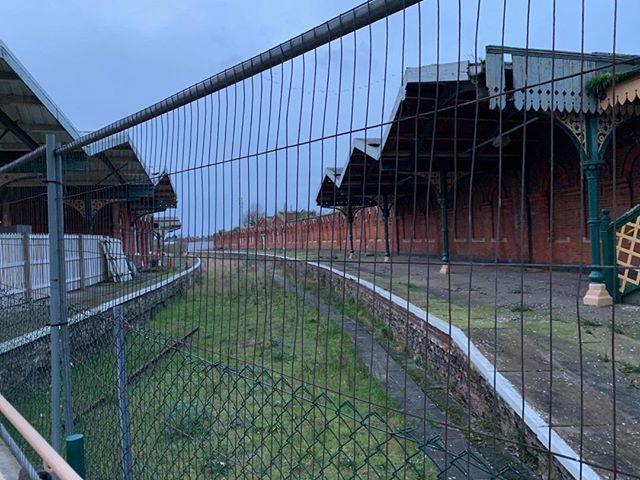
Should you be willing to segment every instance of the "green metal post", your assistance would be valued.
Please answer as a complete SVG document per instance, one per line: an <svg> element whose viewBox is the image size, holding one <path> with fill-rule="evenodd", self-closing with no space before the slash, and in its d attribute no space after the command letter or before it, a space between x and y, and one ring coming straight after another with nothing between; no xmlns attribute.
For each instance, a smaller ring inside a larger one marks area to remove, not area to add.
<svg viewBox="0 0 640 480"><path fill-rule="evenodd" d="M389 225L388 227L389 212L388 197L386 193L383 196L383 205L382 209L384 225L385 245L385 260L388 260L390 257L389 234Z"/></svg>
<svg viewBox="0 0 640 480"><path fill-rule="evenodd" d="M593 115L588 115L585 122L586 124L585 136L586 140L586 157L582 160L587 182L588 204L588 223L591 246L591 262L592 266L589 275L589 282L601 284L605 282L601 267L601 253L599 207L599 181L601 173L604 167L604 161L601 156L598 148L597 139L597 117Z"/></svg>
<svg viewBox="0 0 640 480"><path fill-rule="evenodd" d="M353 257L354 253L353 232L353 225L354 217L353 210L351 204L349 204L347 210L348 233L349 244L350 252L350 257Z"/></svg>
<svg viewBox="0 0 640 480"><path fill-rule="evenodd" d="M446 176L446 172L441 172L440 177L440 186L438 194L438 198L441 214L442 249L442 260L445 264L449 264L449 246L448 229L447 208L446 195L447 191Z"/></svg>
<svg viewBox="0 0 640 480"><path fill-rule="evenodd" d="M80 477L84 478L86 473L85 462L84 435L77 433L66 436L66 445L67 461L68 463Z"/></svg>
<svg viewBox="0 0 640 480"><path fill-rule="evenodd" d="M605 266L604 277L607 289L616 300L619 300L617 285L617 274L616 267L617 261L615 251L615 230L611 224L609 209L604 208L602 211L602 216L600 228L601 232L603 264Z"/></svg>
<svg viewBox="0 0 640 480"><path fill-rule="evenodd" d="M85 211L85 215L86 233L89 234L93 234L93 223L94 221L92 213L91 204L91 200L89 195L85 195L84 200Z"/></svg>

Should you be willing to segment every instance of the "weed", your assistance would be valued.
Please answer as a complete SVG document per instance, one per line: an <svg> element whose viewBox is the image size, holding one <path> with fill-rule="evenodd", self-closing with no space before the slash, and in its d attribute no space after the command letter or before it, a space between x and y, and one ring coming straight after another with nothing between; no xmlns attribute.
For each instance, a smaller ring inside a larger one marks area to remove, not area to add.
<svg viewBox="0 0 640 480"><path fill-rule="evenodd" d="M518 313L522 313L529 312L533 310L532 307L526 304L515 304L510 308L511 312Z"/></svg>
<svg viewBox="0 0 640 480"><path fill-rule="evenodd" d="M165 416L165 423L175 435L189 437L197 437L203 435L206 431L206 421L207 413L203 407L196 403L188 403L182 400L178 400L169 410Z"/></svg>
<svg viewBox="0 0 640 480"><path fill-rule="evenodd" d="M624 331L620 325L611 325L610 327L611 331L615 333L616 334L623 335L624 333Z"/></svg>
<svg viewBox="0 0 640 480"><path fill-rule="evenodd" d="M283 337L276 337L272 339L270 347L271 349L271 357L273 361L282 362L293 360L294 356L287 351Z"/></svg>
<svg viewBox="0 0 640 480"><path fill-rule="evenodd" d="M635 375L640 374L640 365L635 365L625 361L616 361L618 370L624 374L631 375Z"/></svg>
<svg viewBox="0 0 640 480"><path fill-rule="evenodd" d="M225 456L222 460L218 459L210 459L206 460L203 473L208 473L213 474L214 478L222 476L226 476L229 472L229 463Z"/></svg>
<svg viewBox="0 0 640 480"><path fill-rule="evenodd" d="M405 283L405 284L410 291L414 291L419 289L419 286L411 282L407 282L409 283Z"/></svg>
<svg viewBox="0 0 640 480"><path fill-rule="evenodd" d="M581 321L581 325L584 327L600 327L604 324L596 320L587 318L582 318Z"/></svg>

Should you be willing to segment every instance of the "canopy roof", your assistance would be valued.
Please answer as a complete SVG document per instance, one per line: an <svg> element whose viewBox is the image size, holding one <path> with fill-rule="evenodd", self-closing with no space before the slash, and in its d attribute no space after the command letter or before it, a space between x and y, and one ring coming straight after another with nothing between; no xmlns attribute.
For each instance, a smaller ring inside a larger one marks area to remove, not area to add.
<svg viewBox="0 0 640 480"><path fill-rule="evenodd" d="M4 43L0 41L0 127L4 128L5 132L0 140L1 161L11 159L5 152L13 152L12 158L16 158L44 143L46 133L55 133L61 142L68 142L80 135L69 120L7 47Z"/></svg>
<svg viewBox="0 0 640 480"><path fill-rule="evenodd" d="M376 188L380 177L377 167L380 153L380 139L353 139L351 153L344 167L336 168L327 168L316 197L317 204L322 207L341 207L351 205L371 206L376 204L375 198L378 192Z"/></svg>
<svg viewBox="0 0 640 480"><path fill-rule="evenodd" d="M392 195L397 202L404 197L409 198L435 184L434 194L440 186L433 178L443 172L463 174L473 167L475 172L494 171L499 160L504 166L521 164L523 149L548 148L550 113L582 112L591 113L598 111L597 95L583 94L585 82L597 73L611 71L613 58L610 54L585 54L489 46L486 50L486 60L476 64L465 61L406 69L401 87L383 137L373 153L366 154L354 144L346 164L342 168L326 171L316 199L321 207L365 206L380 203L383 195ZM636 69L640 58L628 55L616 55L616 72ZM566 141L566 137L558 136L556 142Z"/></svg>
<svg viewBox="0 0 640 480"><path fill-rule="evenodd" d="M156 176L150 175L126 132L122 132L84 148L82 153L72 155L64 159L64 183L73 192L90 192L93 197L121 198L135 203L135 207L153 212L176 207L177 201L176 193L166 171ZM6 164L45 143L45 134L54 133L58 142L65 143L78 138L81 134L7 47L0 41L0 165ZM38 160L18 168L13 172L0 174L0 187L5 198L18 199L44 190L45 160Z"/></svg>
<svg viewBox="0 0 640 480"><path fill-rule="evenodd" d="M589 80L598 75L613 71L615 61L615 73L621 73L635 69L640 62L640 58L630 55L603 53L588 54L579 52L553 51L494 46L487 46L485 63L486 73L486 84L491 96L491 107L495 109L498 105L504 108L509 102L512 90L512 105L519 110L523 109L541 111L595 113L598 109L598 99L596 94L589 92L587 87ZM511 56L511 62L504 61L507 56Z"/></svg>
<svg viewBox="0 0 640 480"><path fill-rule="evenodd" d="M621 76L616 76L615 80L611 81L599 101L599 108L602 112L615 108L633 109L636 116L640 111L640 71L636 70L627 72L627 75Z"/></svg>
<svg viewBox="0 0 640 480"><path fill-rule="evenodd" d="M163 216L161 217L154 217L153 224L153 229L165 233L166 233L178 230L181 228L181 222L179 218L174 216Z"/></svg>

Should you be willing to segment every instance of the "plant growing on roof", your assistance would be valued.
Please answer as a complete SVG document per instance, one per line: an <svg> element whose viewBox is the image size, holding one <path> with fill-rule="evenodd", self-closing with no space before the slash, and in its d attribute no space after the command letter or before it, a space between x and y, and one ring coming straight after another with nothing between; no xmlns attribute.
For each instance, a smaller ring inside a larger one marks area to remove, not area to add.
<svg viewBox="0 0 640 480"><path fill-rule="evenodd" d="M606 96L607 89L616 83L640 74L640 69L636 68L625 72L618 72L614 73L610 71L605 71L597 73L586 81L585 86L585 91L590 94L597 96L597 98L602 99Z"/></svg>

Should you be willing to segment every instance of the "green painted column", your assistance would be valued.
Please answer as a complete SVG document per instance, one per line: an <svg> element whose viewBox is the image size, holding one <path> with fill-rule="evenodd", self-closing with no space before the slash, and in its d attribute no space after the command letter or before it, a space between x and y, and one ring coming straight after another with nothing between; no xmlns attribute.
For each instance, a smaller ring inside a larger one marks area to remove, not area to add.
<svg viewBox="0 0 640 480"><path fill-rule="evenodd" d="M586 154L583 159L583 166L587 183L588 207L588 224L591 246L591 262L592 266L589 275L589 282L601 284L605 282L601 267L601 252L599 206L599 181L604 165L604 161L599 151L597 141L597 117L593 115L588 115L585 120L585 124Z"/></svg>
<svg viewBox="0 0 640 480"><path fill-rule="evenodd" d="M383 195L383 204L382 209L384 225L385 247L385 261L387 261L390 257L389 227L388 223L389 217L389 211L388 196L385 192Z"/></svg>
<svg viewBox="0 0 640 480"><path fill-rule="evenodd" d="M94 219L92 214L91 201L89 195L85 195L84 200L85 211L85 215L86 233L91 235L93 232L93 227Z"/></svg>
<svg viewBox="0 0 640 480"><path fill-rule="evenodd" d="M619 293L617 290L617 284L616 280L617 276L616 265L615 230L611 225L610 212L608 208L602 208L602 217L600 227L600 231L602 246L602 260L605 270L603 273L605 285L612 296L619 300Z"/></svg>
<svg viewBox="0 0 640 480"><path fill-rule="evenodd" d="M68 463L80 477L84 478L86 473L85 460L84 436L81 434L72 434L66 437L66 443L67 461Z"/></svg>
<svg viewBox="0 0 640 480"><path fill-rule="evenodd" d="M348 237L350 252L350 257L353 257L354 253L353 232L353 225L354 217L353 210L351 204L349 204L347 210L348 233Z"/></svg>
<svg viewBox="0 0 640 480"><path fill-rule="evenodd" d="M597 117L593 115L587 115L585 119L585 136L586 150L583 154L582 163L585 174L587 185L588 209L588 224L591 246L591 270L588 277L589 281L588 289L582 301L585 305L601 307L611 305L614 301L605 284L605 277L602 270L601 241L601 222L599 216L599 181L604 165L604 160L597 141L598 129Z"/></svg>
<svg viewBox="0 0 640 480"><path fill-rule="evenodd" d="M446 197L447 191L446 172L441 172L440 177L440 186L438 194L438 201L440 206L441 216L442 251L442 261L448 265L449 261L449 245L448 230L447 207Z"/></svg>

